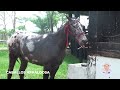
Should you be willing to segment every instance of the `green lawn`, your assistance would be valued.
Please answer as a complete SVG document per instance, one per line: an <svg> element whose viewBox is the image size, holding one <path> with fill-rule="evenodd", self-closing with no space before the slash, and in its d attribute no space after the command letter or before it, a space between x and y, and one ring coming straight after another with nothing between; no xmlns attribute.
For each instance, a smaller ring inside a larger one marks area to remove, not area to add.
<svg viewBox="0 0 120 90"><path fill-rule="evenodd" d="M59 69L56 74L55 79L67 79L67 74L68 64L79 63L79 60L75 57L70 54L67 54L63 62L59 68ZM8 68L8 51L6 51L2 50L4 51L0 51L0 79L6 79L7 75L6 72ZM41 66L40 66L33 64L29 63L27 68L26 71L27 72L31 71L42 72L43 67ZM37 74L32 74L26 73L25 75L25 79L42 79L42 74L38 73L40 74L35 73ZM17 72L19 69L20 64L17 62L16 63L14 68L14 72ZM12 79L19 79L19 75L17 74L13 74Z"/></svg>
<svg viewBox="0 0 120 90"><path fill-rule="evenodd" d="M0 50L7 50L8 48L6 43L0 43Z"/></svg>
<svg viewBox="0 0 120 90"><path fill-rule="evenodd" d="M7 47L7 44L5 43L0 43L0 48Z"/></svg>

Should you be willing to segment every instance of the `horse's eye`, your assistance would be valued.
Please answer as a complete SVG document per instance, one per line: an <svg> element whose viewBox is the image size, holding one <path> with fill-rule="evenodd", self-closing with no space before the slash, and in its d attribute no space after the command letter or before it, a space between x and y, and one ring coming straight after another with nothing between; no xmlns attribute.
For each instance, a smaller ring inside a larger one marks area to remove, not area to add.
<svg viewBox="0 0 120 90"><path fill-rule="evenodd" d="M71 25L75 28L77 26L73 25Z"/></svg>
<svg viewBox="0 0 120 90"><path fill-rule="evenodd" d="M74 26L73 26L74 28L76 27Z"/></svg>

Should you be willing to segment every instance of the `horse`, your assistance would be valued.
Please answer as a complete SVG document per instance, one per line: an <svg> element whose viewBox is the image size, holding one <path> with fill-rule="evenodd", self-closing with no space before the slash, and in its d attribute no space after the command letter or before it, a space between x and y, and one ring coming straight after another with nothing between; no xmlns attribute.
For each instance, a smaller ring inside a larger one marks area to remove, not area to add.
<svg viewBox="0 0 120 90"><path fill-rule="evenodd" d="M34 33L29 33L26 31L20 31L20 30L15 32L8 40L9 58L9 64L7 72L7 79L11 79L12 75L13 74L9 72L12 72L14 68L14 66L18 58L19 58L21 63L20 64L19 72L19 77L20 79L24 79L24 73L20 73L21 72L25 72L26 68L27 68L28 62L34 64L38 65L43 66L43 71L49 71L49 73L43 73L43 79L54 79L56 73L59 68L59 67L62 63L65 56L65 52L66 48L67 47L69 42L68 37L74 37L77 41L79 44L79 45L83 46L87 41L87 39L83 30L80 21L79 23L79 18L74 18L74 19L67 16L67 21L64 25L59 28L57 32L53 33L45 34L42 35Z"/></svg>

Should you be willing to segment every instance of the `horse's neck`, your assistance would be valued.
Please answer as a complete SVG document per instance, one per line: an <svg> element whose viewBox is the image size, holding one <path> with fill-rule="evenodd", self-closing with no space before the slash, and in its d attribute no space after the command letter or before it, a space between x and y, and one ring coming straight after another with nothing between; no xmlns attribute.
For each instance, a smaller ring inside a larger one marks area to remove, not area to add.
<svg viewBox="0 0 120 90"><path fill-rule="evenodd" d="M63 49L67 48L66 47L66 35L64 29L64 27L60 29L56 34L57 44Z"/></svg>

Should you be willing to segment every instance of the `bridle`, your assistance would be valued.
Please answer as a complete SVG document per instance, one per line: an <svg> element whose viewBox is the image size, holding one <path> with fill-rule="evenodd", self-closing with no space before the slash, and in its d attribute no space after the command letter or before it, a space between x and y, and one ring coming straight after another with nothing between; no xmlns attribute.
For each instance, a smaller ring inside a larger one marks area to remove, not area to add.
<svg viewBox="0 0 120 90"><path fill-rule="evenodd" d="M79 34L73 34L70 30L70 26L69 22L67 22L64 27L65 32L66 36L66 48L68 45L68 34L70 34L74 36L75 38L77 35L78 39L80 36L85 34L86 33L82 32ZM76 39L76 41L78 42L79 46L80 44L77 38ZM75 30L76 30L76 29L75 28Z"/></svg>

